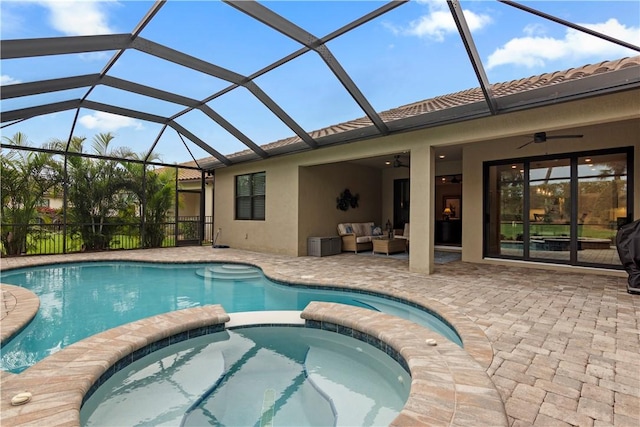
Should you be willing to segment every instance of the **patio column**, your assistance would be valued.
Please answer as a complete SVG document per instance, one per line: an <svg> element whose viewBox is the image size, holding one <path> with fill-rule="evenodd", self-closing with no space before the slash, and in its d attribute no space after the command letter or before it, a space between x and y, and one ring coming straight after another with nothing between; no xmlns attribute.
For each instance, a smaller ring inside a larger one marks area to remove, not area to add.
<svg viewBox="0 0 640 427"><path fill-rule="evenodd" d="M434 149L426 144L411 149L410 192L411 205L410 210L410 244L409 265L410 271L431 274L434 270L434 221L433 214L434 210L435 178L435 158Z"/></svg>

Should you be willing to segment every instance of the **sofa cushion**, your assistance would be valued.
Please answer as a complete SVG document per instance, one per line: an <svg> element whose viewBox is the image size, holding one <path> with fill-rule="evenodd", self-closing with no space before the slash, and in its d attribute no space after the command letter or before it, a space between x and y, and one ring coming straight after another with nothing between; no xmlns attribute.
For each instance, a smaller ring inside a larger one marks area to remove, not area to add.
<svg viewBox="0 0 640 427"><path fill-rule="evenodd" d="M357 236L356 238L356 242L359 243L367 243L372 241L372 236Z"/></svg>
<svg viewBox="0 0 640 427"><path fill-rule="evenodd" d="M370 237L375 227L374 222L368 222L364 223L342 223L338 224L338 233L341 235L354 234L359 237ZM369 242L370 240L364 240L364 242ZM379 226L378 228L382 231Z"/></svg>
<svg viewBox="0 0 640 427"><path fill-rule="evenodd" d="M354 232L351 224L349 223L340 223L342 224L338 224L338 231L340 235L350 234Z"/></svg>
<svg viewBox="0 0 640 427"><path fill-rule="evenodd" d="M353 223L352 226L356 236L370 236L371 234L371 225L368 223Z"/></svg>

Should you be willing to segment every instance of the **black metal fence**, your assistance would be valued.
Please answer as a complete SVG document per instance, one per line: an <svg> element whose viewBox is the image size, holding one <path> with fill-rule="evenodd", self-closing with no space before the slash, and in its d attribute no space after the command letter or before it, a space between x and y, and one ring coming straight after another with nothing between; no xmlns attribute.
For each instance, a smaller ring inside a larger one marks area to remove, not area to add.
<svg viewBox="0 0 640 427"><path fill-rule="evenodd" d="M143 229L142 223L111 223L99 225L91 224L2 224L2 234L10 241L13 236L25 235L20 229L26 230L26 236L19 245L21 254L36 255L58 254L80 252L90 250L116 250L139 249L146 247L171 247L188 244L199 245L213 242L213 217L207 216L203 220L199 217L178 217L177 221L169 221L157 224L145 224ZM7 256L7 249L4 244L0 242L0 247L3 256ZM91 241L85 241L83 235L91 234ZM155 235L155 239L149 239L150 229ZM154 241L153 246L149 245L148 241ZM84 227L85 233L81 231ZM144 235L146 231L146 240Z"/></svg>

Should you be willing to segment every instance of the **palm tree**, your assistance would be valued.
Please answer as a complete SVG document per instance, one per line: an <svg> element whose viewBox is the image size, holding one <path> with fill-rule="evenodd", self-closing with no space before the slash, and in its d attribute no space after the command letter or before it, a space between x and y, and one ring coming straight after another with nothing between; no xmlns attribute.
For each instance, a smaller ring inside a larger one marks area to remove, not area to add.
<svg viewBox="0 0 640 427"><path fill-rule="evenodd" d="M131 186L126 169L122 167L121 162L107 159L82 157L73 155L67 157L68 165L67 177L69 209L70 218L74 224L74 228L81 236L86 249L95 250L101 250L108 249L116 229L115 221L117 213L127 207L127 202L122 192L128 190ZM125 148L110 151L109 147L115 135L109 133L100 133L94 137L92 146L94 154L101 156L118 157L125 158L131 155L131 151ZM69 146L69 151L83 153L85 138L73 137Z"/></svg>
<svg viewBox="0 0 640 427"><path fill-rule="evenodd" d="M1 154L1 191L2 205L1 209L2 219L0 238L5 253L9 255L17 255L27 251L27 236L31 227L37 219L37 208L41 203L45 195L54 189L59 183L58 175L54 173L55 163L51 154L23 150L19 147L29 147L27 136L19 131L12 138L3 137L4 142L16 147Z"/></svg>
<svg viewBox="0 0 640 427"><path fill-rule="evenodd" d="M165 168L155 171L146 169L146 165L141 163L127 162L123 165L128 170L133 185L130 189L136 196L139 209L139 217L143 219L142 236L142 246L146 248L153 247L160 247L164 241L165 235L164 223L168 212L174 205L176 188L175 184L176 178L176 170L169 168ZM146 161L159 160L157 155L151 155ZM145 156L134 154L133 158L140 160Z"/></svg>

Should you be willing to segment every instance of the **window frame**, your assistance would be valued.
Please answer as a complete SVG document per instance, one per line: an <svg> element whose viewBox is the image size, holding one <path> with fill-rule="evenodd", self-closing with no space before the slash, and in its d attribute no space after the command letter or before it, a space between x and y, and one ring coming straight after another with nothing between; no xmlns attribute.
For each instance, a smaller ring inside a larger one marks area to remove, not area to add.
<svg viewBox="0 0 640 427"><path fill-rule="evenodd" d="M234 178L234 219L240 221L266 221L266 171L262 171L245 174L237 175ZM247 183L249 194L239 194L239 180L248 176L248 183ZM249 211L248 216L240 215L240 212L247 208L242 209L239 205L241 201L245 201L249 200ZM262 176L263 186L263 191L260 193L256 193L256 183L258 176ZM257 209L260 200L261 200L262 209Z"/></svg>
<svg viewBox="0 0 640 427"><path fill-rule="evenodd" d="M569 260L554 260L546 258L536 258L530 254L529 250L525 247L522 255L511 255L491 253L489 235L491 226L488 222L492 216L490 188L492 184L490 176L490 168L497 166L502 166L510 164L522 163L524 167L524 185L523 212L529 212L530 206L529 186L530 182L529 174L530 166L533 162L560 159L569 159L571 166L570 184L572 188L571 207L572 212L577 212L578 194L578 187L577 160L582 157L587 157L612 154L625 154L627 162L627 200L626 209L628 222L633 221L634 191L633 185L634 167L634 146L622 146L614 148L574 152L560 153L553 155L536 156L532 157L503 159L483 162L483 206L482 210L484 214L483 227L483 258L502 259L512 259L530 262L537 262L611 269L622 269L621 265L604 264L581 261L577 259L577 248L571 247L571 255ZM577 236L577 218L572 218L569 225L573 227L571 236ZM523 240L528 242L529 234L525 228Z"/></svg>

